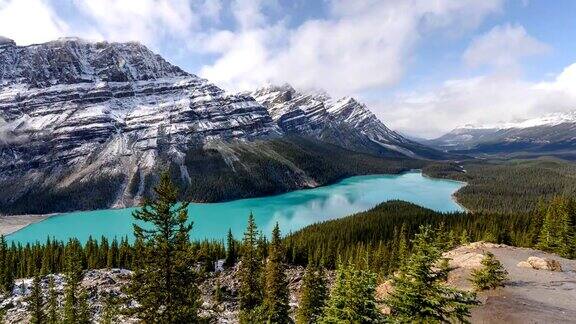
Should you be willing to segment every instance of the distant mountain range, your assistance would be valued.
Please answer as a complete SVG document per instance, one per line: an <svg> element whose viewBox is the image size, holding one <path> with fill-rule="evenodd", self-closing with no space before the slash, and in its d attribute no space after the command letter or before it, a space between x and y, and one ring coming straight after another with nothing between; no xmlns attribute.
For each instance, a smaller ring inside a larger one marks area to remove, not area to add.
<svg viewBox="0 0 576 324"><path fill-rule="evenodd" d="M139 43L90 42L74 38L66 38L42 44L19 46L9 39L0 38L0 187L4 188L0 201L0 213L29 213L130 206L149 194L160 170L168 169L189 198L205 201L238 198L320 185L343 176L373 172L397 172L409 167L397 161L448 158L447 154L407 139L387 128L366 106L352 98L334 100L323 93L300 92L287 85L266 87L251 93L229 94L212 84L171 64ZM376 157L392 159L386 166L376 166Z"/></svg>
<svg viewBox="0 0 576 324"><path fill-rule="evenodd" d="M515 123L509 123L493 126L473 126L469 125L458 128L438 138L431 140L424 140L421 142L445 151L469 154L507 154L514 153L547 154L564 153L576 150L576 111L563 113L555 113Z"/></svg>

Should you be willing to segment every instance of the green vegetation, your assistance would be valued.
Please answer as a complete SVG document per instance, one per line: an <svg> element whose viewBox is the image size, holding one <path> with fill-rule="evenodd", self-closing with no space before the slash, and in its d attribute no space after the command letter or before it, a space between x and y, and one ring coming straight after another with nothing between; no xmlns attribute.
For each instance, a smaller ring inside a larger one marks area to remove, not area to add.
<svg viewBox="0 0 576 324"><path fill-rule="evenodd" d="M83 278L83 269L81 253L82 253L82 246L76 241L70 241L66 253L65 282L64 310L63 313L63 322L68 324L77 323L89 323L89 319L85 317L86 313L84 299L85 295L81 287L81 282Z"/></svg>
<svg viewBox="0 0 576 324"><path fill-rule="evenodd" d="M239 269L240 285L238 298L240 309L240 320L247 323L256 321L261 315L261 311L260 307L263 299L262 270L263 266L263 260L258 250L258 230L252 214L250 214L247 227L242 244L242 255Z"/></svg>
<svg viewBox="0 0 576 324"><path fill-rule="evenodd" d="M543 219L537 247L539 249L550 252L555 253L567 258L576 258L576 201L563 197L556 197L548 204L541 203L538 209Z"/></svg>
<svg viewBox="0 0 576 324"><path fill-rule="evenodd" d="M424 323L448 323L454 321L465 322L470 315L470 308L478 303L474 294L468 293L448 286L445 282L448 270L446 266L438 266L441 262L442 251L435 242L434 236L437 232L432 231L430 226L423 226L413 240L413 252L396 274L392 276L391 285L392 291L384 302L390 309L392 322L405 323L411 322Z"/></svg>
<svg viewBox="0 0 576 324"><path fill-rule="evenodd" d="M359 269L350 264L346 265L339 265L336 271L336 278L325 308L318 322L327 324L332 323L378 323L383 322L384 316L378 309L375 295L376 283L376 274L364 269Z"/></svg>
<svg viewBox="0 0 576 324"><path fill-rule="evenodd" d="M154 225L149 229L134 224L134 232L136 239L146 247L140 258L142 258L142 264L135 269L128 291L139 304L137 311L139 317L145 322L176 323L193 323L198 321L198 311L200 294L196 282L196 273L191 266L189 233L192 229L192 224L188 224L188 203L178 203L178 191L171 181L169 175L165 173L161 178L159 185L155 189L157 198L153 201L147 201L142 208L134 212L134 218Z"/></svg>
<svg viewBox="0 0 576 324"><path fill-rule="evenodd" d="M309 264L306 269L302 279L302 285L300 291L300 296L299 305L296 316L296 323L301 324L316 323L323 312L328 296L328 290L324 270L322 267L317 267L312 264Z"/></svg>
<svg viewBox="0 0 576 324"><path fill-rule="evenodd" d="M541 217L538 213L505 215L482 213L439 213L410 203L399 201L390 201L382 204L368 211L347 217L311 225L288 236L285 240L288 260L292 263L304 265L309 263L318 264L322 262L329 268L334 268L339 257L344 262L349 262L359 267L363 267L367 259L369 269L383 276L390 274L399 267L403 260L411 251L412 243L408 240L417 233L421 225L429 225L437 229L443 226L444 230L439 234L445 248L452 248L457 242L456 233L463 233L471 241L488 240L518 246L530 247L536 245L540 229Z"/></svg>
<svg viewBox="0 0 576 324"><path fill-rule="evenodd" d="M564 160L549 158L542 158L533 160L516 160L464 161L460 166L456 164L432 164L424 167L423 172L428 176L464 181L469 184L457 192L455 196L461 204L472 211L504 213L525 213L532 212L537 206L540 200L549 201L555 196L561 195L571 197L576 196L576 164Z"/></svg>
<svg viewBox="0 0 576 324"><path fill-rule="evenodd" d="M185 191L184 198L196 201L212 202L280 193L305 187L305 183L315 183L319 185L326 185L351 176L369 174L395 174L423 166L425 162L411 159L383 158L344 149L342 147L315 140L298 137L293 137L246 143L230 144L220 151L213 149L193 150L187 153L185 161L189 174L194 180L189 187L181 181L177 182ZM179 166L171 165L172 179L181 179Z"/></svg>
<svg viewBox="0 0 576 324"><path fill-rule="evenodd" d="M284 259L284 253L278 224L276 224L272 233L272 238L269 247L268 258L266 262L265 275L265 284L263 305L265 312L265 322L281 324L292 322L289 316L290 305L289 307L289 297L288 284L286 276L286 269Z"/></svg>
<svg viewBox="0 0 576 324"><path fill-rule="evenodd" d="M43 305L44 302L41 287L41 282L40 276L36 275L33 280L31 292L27 298L28 308L29 313L31 314L30 321L31 324L38 324L45 323L45 315Z"/></svg>
<svg viewBox="0 0 576 324"><path fill-rule="evenodd" d="M502 265L495 257L491 252L486 252L481 262L482 268L473 270L471 274L472 277L471 280L476 290L481 291L483 290L494 289L500 286L504 286L504 283L507 279L507 272Z"/></svg>
<svg viewBox="0 0 576 324"><path fill-rule="evenodd" d="M0 285L5 292L13 287L14 277L36 276L30 299L30 312L50 323L87 323L91 321L87 291L81 288L83 270L110 267L132 269L134 274L127 291L139 306L129 311L144 321L169 323L198 322L199 292L197 286L204 277L204 272L214 270L214 261L225 258L227 268L238 264L240 322L290 323L286 265L307 265L300 293L300 305L296 317L297 323L363 323L420 321L427 322L467 321L470 307L476 304L475 296L446 286L447 263L441 256L441 252L471 241L485 240L519 246L536 247L568 257L576 257L576 204L572 198L561 196L541 200L531 212L508 212L440 213L405 202L395 201L384 203L366 212L309 226L282 239L277 225L273 230L270 243L256 225L251 214L242 242L237 242L229 231L226 246L221 242L190 242L189 236L192 226L188 221L187 203L179 203L180 194L168 174L164 174L155 190L155 197L134 213L135 218L148 223L146 227L134 226L136 241L131 245L126 238L89 240L83 245L73 239L65 243L48 239L45 244L8 245L0 236ZM496 287L505 280L506 275L498 261L488 254L482 262L484 267L473 274L472 280L478 290ZM66 274L63 311L59 304L51 275L47 297L42 297L38 277L61 272ZM393 290L384 303L390 310L390 315L384 316L378 308L383 304L375 298L376 285L387 280ZM120 311L116 301L106 299L102 322L114 322ZM329 295L324 268L336 269L336 278ZM222 300L220 281L216 282L216 300Z"/></svg>

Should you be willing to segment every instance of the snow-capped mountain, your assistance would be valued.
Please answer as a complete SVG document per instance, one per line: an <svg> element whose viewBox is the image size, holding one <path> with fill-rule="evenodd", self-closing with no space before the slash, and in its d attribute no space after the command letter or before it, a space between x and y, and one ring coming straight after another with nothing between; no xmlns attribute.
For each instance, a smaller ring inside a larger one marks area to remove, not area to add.
<svg viewBox="0 0 576 324"><path fill-rule="evenodd" d="M370 111L365 104L358 102L355 98L347 97L335 100L323 91L300 91L287 84L279 86L273 85L266 86L249 94L267 108L272 118L285 133L290 134L312 136L354 150L359 150L383 156L391 156L421 158L438 158L443 155L437 151L410 140L391 130Z"/></svg>
<svg viewBox="0 0 576 324"><path fill-rule="evenodd" d="M397 172L415 166L405 164L406 157L431 157L439 152L411 142L386 128L365 106L350 98L333 101L323 93L301 95L293 90L262 91L255 93L265 107L248 94L229 94L212 84L171 64L139 43L90 42L74 38L66 38L42 44L19 46L9 39L0 38L0 207L0 213L33 213L130 206L149 195L160 171L168 169L188 198L210 201L251 196L320 185L344 176L374 172ZM373 156L352 154L349 150L369 152L404 159L385 163ZM295 139L286 135L300 135L308 138ZM335 155L340 161L337 166L332 160Z"/></svg>
<svg viewBox="0 0 576 324"><path fill-rule="evenodd" d="M493 125L476 126L468 125L458 128L436 139L424 143L449 151L464 151L468 153L510 153L517 152L544 153L568 151L576 149L576 111L547 114L541 117L514 122L510 122Z"/></svg>
<svg viewBox="0 0 576 324"><path fill-rule="evenodd" d="M171 64L138 43L87 42L79 39L61 39L43 44L19 47L12 41L4 38L0 42L0 182L5 193L0 200L16 200L34 190L74 186L99 179L114 179L122 182L122 186L113 186L119 205L131 204L134 198L140 197L146 189L146 177L162 158L183 165L186 152L192 147L200 147L213 140L247 139L277 136L280 132L265 108L248 96L227 94L216 86ZM186 169L182 168L181 177L187 177ZM126 185L134 182L136 190Z"/></svg>

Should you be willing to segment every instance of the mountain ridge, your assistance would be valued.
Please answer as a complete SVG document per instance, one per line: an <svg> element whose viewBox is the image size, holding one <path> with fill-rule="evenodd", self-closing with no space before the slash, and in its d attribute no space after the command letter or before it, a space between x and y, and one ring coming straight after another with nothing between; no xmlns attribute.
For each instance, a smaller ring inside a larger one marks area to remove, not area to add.
<svg viewBox="0 0 576 324"><path fill-rule="evenodd" d="M205 201L239 198L325 184L340 177L386 170L403 171L396 161L375 160L376 156L387 159L444 158L444 154L407 140L391 131L362 104L352 99L336 101L328 107L323 107L332 99L318 91L314 98L323 108L303 115L301 105L278 116L246 93L229 94L208 81L171 64L139 43L91 42L76 38L64 38L41 44L19 46L7 38L0 41L0 180L6 194L0 198L0 213L38 213L82 209L131 206L150 194L159 172L168 169L188 198ZM328 156L342 155L342 161L372 161L355 168L326 161L319 151ZM222 184L223 188L214 193L207 182L194 183L199 176L211 179L213 185ZM268 175L261 173L269 163L271 168ZM308 165L311 158L318 166ZM210 194L199 192L200 186ZM251 171L255 180L248 180ZM372 163L384 165L375 168ZM39 202L31 206L37 197Z"/></svg>
<svg viewBox="0 0 576 324"><path fill-rule="evenodd" d="M545 155L570 152L576 150L576 111L553 113L517 122L502 123L494 126L478 126L468 125L457 128L435 139L422 141L423 143L446 151L467 154L509 154L524 153Z"/></svg>

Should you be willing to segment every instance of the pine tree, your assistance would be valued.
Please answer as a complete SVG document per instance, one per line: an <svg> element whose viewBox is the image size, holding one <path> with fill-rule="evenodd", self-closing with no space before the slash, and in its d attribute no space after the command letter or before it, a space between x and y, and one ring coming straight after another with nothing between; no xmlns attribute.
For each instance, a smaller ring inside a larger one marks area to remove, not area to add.
<svg viewBox="0 0 576 324"><path fill-rule="evenodd" d="M284 260L284 250L282 245L278 223L276 223L272 233L272 239L269 245L268 259L266 265L265 277L266 279L265 286L264 307L266 315L267 322L280 324L292 322L289 316L290 305L289 307L289 298L288 285L285 271L286 271Z"/></svg>
<svg viewBox="0 0 576 324"><path fill-rule="evenodd" d="M322 316L318 322L321 323L380 323L384 321L383 316L377 308L377 302L375 297L376 281L376 275L368 270L363 270L355 269L352 265L344 266L340 265L337 270L336 279Z"/></svg>
<svg viewBox="0 0 576 324"><path fill-rule="evenodd" d="M82 254L80 243L76 240L71 239L66 248L67 251L66 256L67 257L66 264L66 276L64 305L64 316L63 321L67 324L86 323L84 322L80 322L79 313L79 299L81 292L80 284L83 277Z"/></svg>
<svg viewBox="0 0 576 324"><path fill-rule="evenodd" d="M117 297L110 293L105 296L104 305L100 322L100 324L112 324L118 322L119 310Z"/></svg>
<svg viewBox="0 0 576 324"><path fill-rule="evenodd" d="M0 289L5 293L12 293L14 286L14 279L12 266L12 262L11 258L4 235L0 235L0 239Z"/></svg>
<svg viewBox="0 0 576 324"><path fill-rule="evenodd" d="M299 324L303 324L316 323L322 314L328 296L328 292L326 280L322 266L318 268L309 262L302 279L302 285L300 291L300 298L299 307L296 316L296 322Z"/></svg>
<svg viewBox="0 0 576 324"><path fill-rule="evenodd" d="M44 302L43 297L41 286L41 280L39 274L34 276L30 295L27 297L28 309L30 313L30 323L35 324L40 324L45 323L46 318L43 307Z"/></svg>
<svg viewBox="0 0 576 324"><path fill-rule="evenodd" d="M564 257L571 257L574 252L575 247L574 242L574 237L576 233L576 227L572 223L575 214L573 201L564 197L555 197L549 204L545 212L544 218L536 247L542 250L559 254Z"/></svg>
<svg viewBox="0 0 576 324"><path fill-rule="evenodd" d="M107 260L107 268L114 268L118 267L118 257L119 251L118 242L116 238L114 238L112 242L108 251Z"/></svg>
<svg viewBox="0 0 576 324"><path fill-rule="evenodd" d="M146 201L141 209L136 210L133 215L136 220L146 222L152 226L144 228L134 223L134 234L143 246L140 264L136 263L134 275L128 289L133 298L138 302L139 306L136 310L140 318L146 322L179 323L189 323L198 322L199 290L196 284L197 273L192 269L189 235L193 225L188 223L188 202L178 203L179 194L168 173L163 173L159 183L155 188L156 199L152 201Z"/></svg>
<svg viewBox="0 0 576 324"><path fill-rule="evenodd" d="M236 262L237 257L236 254L236 245L231 229L229 229L227 237L227 245L226 254L225 265L228 267L232 267Z"/></svg>
<svg viewBox="0 0 576 324"><path fill-rule="evenodd" d="M47 319L47 324L56 324L60 322L59 313L58 297L57 292L55 288L55 283L54 278L51 274L48 280L48 296Z"/></svg>
<svg viewBox="0 0 576 324"><path fill-rule="evenodd" d="M257 308L260 307L263 299L263 293L261 276L262 274L262 259L257 247L258 241L258 230L252 214L250 214L247 227L242 244L241 262L239 268L240 281L239 296L239 301L241 313L241 322L247 322L254 321L258 311Z"/></svg>
<svg viewBox="0 0 576 324"><path fill-rule="evenodd" d="M408 257L409 256L409 252L408 245L406 239L406 226L407 225L403 224L400 231L398 245L398 266L401 266Z"/></svg>
<svg viewBox="0 0 576 324"><path fill-rule="evenodd" d="M470 243L470 239L468 235L468 233L466 229L463 229L463 230L460 236L460 245L466 245Z"/></svg>
<svg viewBox="0 0 576 324"><path fill-rule="evenodd" d="M413 241L413 252L411 256L392 279L393 291L387 298L385 302L391 309L391 320L399 322L450 322L451 320L466 321L470 314L470 306L477 304L474 294L469 293L452 288L445 284L446 268L435 269L441 258L441 252L434 243L434 234L429 226L422 226Z"/></svg>
<svg viewBox="0 0 576 324"><path fill-rule="evenodd" d="M88 297L88 293L86 290L82 290L79 295L78 297L77 316L77 323L80 324L90 324L91 322L91 312L89 306Z"/></svg>
<svg viewBox="0 0 576 324"><path fill-rule="evenodd" d="M482 268L473 270L471 274L472 277L471 280L476 290L481 291L483 290L494 289L500 286L504 286L504 283L507 279L507 272L499 261L495 257L491 252L486 252L481 262Z"/></svg>

